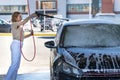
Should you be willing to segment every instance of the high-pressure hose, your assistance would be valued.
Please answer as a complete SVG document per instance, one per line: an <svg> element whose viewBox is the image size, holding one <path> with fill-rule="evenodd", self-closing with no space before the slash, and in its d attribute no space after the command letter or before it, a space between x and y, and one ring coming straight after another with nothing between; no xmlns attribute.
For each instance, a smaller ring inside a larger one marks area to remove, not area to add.
<svg viewBox="0 0 120 80"><path fill-rule="evenodd" d="M34 48L34 55L31 59L27 59L24 55L22 49L22 40L21 42L22 38L22 31L21 29L20 38L20 43L21 53L24 59L29 62L33 61L36 55L36 46L34 36L34 34L32 35ZM28 11L29 11L28 13L30 16L30 12L29 1L27 0L28 7ZM30 22L31 30L34 30L32 28L32 24L30 19Z"/></svg>

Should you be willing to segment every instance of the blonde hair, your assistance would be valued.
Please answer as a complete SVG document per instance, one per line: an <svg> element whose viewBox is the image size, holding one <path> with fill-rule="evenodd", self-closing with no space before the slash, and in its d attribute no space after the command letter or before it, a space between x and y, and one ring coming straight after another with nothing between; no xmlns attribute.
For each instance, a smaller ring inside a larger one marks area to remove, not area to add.
<svg viewBox="0 0 120 80"><path fill-rule="evenodd" d="M12 16L12 20L11 18L12 22L17 22L17 18L20 13L21 15L21 13L17 11L13 13Z"/></svg>

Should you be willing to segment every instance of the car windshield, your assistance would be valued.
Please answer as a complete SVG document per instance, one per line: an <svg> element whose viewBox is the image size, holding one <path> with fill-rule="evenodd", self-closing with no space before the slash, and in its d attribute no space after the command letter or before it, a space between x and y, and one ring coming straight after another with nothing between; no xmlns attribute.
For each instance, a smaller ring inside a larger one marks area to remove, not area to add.
<svg viewBox="0 0 120 80"><path fill-rule="evenodd" d="M81 24L78 26L79 25L74 26L76 25L72 26L66 26L65 31L64 29L63 46L66 47L116 47L120 46L120 25L110 24Z"/></svg>

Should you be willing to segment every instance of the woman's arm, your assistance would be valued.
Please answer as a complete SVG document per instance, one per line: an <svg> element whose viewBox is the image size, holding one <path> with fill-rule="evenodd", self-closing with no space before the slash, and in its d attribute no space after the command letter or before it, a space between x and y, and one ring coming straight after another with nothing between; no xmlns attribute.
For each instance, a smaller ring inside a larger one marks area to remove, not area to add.
<svg viewBox="0 0 120 80"><path fill-rule="evenodd" d="M32 17L36 17L38 16L34 13L32 14L22 21L21 20L20 25L23 25L28 22L28 19L29 21Z"/></svg>
<svg viewBox="0 0 120 80"><path fill-rule="evenodd" d="M31 29L31 33L24 36L24 38L27 38L33 35L34 35L33 29L32 31Z"/></svg>

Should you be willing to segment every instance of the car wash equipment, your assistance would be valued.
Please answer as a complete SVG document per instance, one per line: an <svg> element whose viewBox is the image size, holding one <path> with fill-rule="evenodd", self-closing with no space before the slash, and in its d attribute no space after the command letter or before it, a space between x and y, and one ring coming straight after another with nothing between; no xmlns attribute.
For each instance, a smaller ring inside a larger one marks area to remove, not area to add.
<svg viewBox="0 0 120 80"><path fill-rule="evenodd" d="M32 37L33 41L34 51L34 55L31 59L27 59L24 55L22 49L22 42L20 42L21 52L22 55L25 60L29 62L33 61L36 55L36 46L35 42L34 35ZM30 15L30 9L29 4L29 0L27 0L28 8L29 13L28 11L29 15ZM30 22L31 30L34 30L32 28L32 24L30 19ZM22 30L20 34L20 39L23 39L22 38ZM22 40L20 40L20 41L21 41Z"/></svg>
<svg viewBox="0 0 120 80"><path fill-rule="evenodd" d="M43 14L39 11L34 12L36 13L38 17L43 16L51 18L54 18L62 20L69 21L69 19L60 18L52 16L46 15L47 14Z"/></svg>

